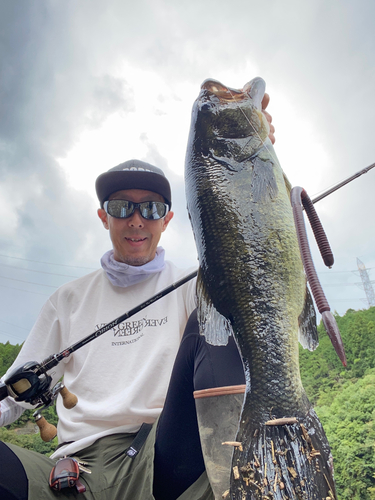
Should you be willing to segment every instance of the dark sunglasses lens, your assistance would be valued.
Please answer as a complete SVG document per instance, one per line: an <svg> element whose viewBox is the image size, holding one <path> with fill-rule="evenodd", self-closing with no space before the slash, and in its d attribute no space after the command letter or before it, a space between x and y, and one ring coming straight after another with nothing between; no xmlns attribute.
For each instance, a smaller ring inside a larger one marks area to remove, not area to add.
<svg viewBox="0 0 375 500"><path fill-rule="evenodd" d="M142 217L149 220L156 220L162 218L166 215L167 211L167 205L161 202L145 202L139 204Z"/></svg>
<svg viewBox="0 0 375 500"><path fill-rule="evenodd" d="M136 207L139 207L140 212L142 217L148 220L157 220L163 218L167 214L168 210L168 205L164 203L160 202L143 202L138 204L125 200L112 200L105 202L104 207L108 214L116 218L128 218L133 214Z"/></svg>
<svg viewBox="0 0 375 500"><path fill-rule="evenodd" d="M134 203L124 200L108 200L106 211L112 216L116 218L126 218L130 217L134 210Z"/></svg>

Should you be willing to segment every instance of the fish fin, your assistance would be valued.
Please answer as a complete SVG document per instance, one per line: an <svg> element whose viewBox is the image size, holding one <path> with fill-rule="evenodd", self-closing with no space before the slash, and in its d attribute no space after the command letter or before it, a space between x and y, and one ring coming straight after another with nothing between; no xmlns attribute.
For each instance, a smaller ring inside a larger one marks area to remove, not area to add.
<svg viewBox="0 0 375 500"><path fill-rule="evenodd" d="M244 165L240 162L238 162L233 158L230 159L226 157L222 157L215 155L215 154L212 149L210 151L211 155L214 160L225 167L228 171L236 172L242 169Z"/></svg>
<svg viewBox="0 0 375 500"><path fill-rule="evenodd" d="M241 417L239 432L235 440L241 446L235 446L232 460L231 485L229 498L233 500L256 499L323 499L337 500L337 495L335 489L332 456L327 438L323 428L314 410L310 409L307 414L292 415L288 418L283 418L277 423L273 423L272 419L263 424L250 419L254 404L245 411L247 403L245 399ZM281 491L281 480L284 486Z"/></svg>
<svg viewBox="0 0 375 500"><path fill-rule="evenodd" d="M299 325L299 341L303 348L312 351L316 349L319 343L318 336L316 321L316 313L312 297L310 291L306 285L306 289L305 302L304 307L298 319Z"/></svg>
<svg viewBox="0 0 375 500"><path fill-rule="evenodd" d="M229 335L233 334L232 327L230 321L217 311L210 298L203 281L200 272L198 274L197 286L198 306L198 320L200 327L200 333L205 336L207 342L212 345L227 345Z"/></svg>
<svg viewBox="0 0 375 500"><path fill-rule="evenodd" d="M273 169L273 163L268 160L266 161L256 157L253 162L253 174L251 186L252 197L254 202L258 202L264 200L268 197L272 200L276 197L278 192L278 188L276 180Z"/></svg>

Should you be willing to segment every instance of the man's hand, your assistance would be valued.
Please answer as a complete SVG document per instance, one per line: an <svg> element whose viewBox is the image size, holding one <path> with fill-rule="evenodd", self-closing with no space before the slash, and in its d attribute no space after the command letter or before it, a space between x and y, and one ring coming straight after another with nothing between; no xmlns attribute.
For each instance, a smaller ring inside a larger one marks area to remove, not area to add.
<svg viewBox="0 0 375 500"><path fill-rule="evenodd" d="M265 94L262 101L262 111L266 118L269 124L270 128L269 137L273 145L275 142L275 135L274 137L275 128L272 124L272 117L266 110L270 100L270 96L266 93Z"/></svg>

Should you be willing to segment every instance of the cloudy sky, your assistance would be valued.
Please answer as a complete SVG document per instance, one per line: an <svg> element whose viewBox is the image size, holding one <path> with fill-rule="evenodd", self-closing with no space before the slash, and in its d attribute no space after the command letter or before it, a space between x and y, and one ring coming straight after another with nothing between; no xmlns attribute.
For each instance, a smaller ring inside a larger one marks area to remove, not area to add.
<svg viewBox="0 0 375 500"><path fill-rule="evenodd" d="M202 82L209 77L238 89L255 76L262 76L266 82L277 140L275 148L283 168L293 185L303 186L312 198L375 161L373 130L375 103L375 35L374 31L375 7L373 0L263 0L201 1L143 0L69 0L15 1L0 0L0 192L2 211L0 222L0 342L22 343L48 296L60 285L99 267L102 254L111 247L109 238L96 215L95 179L100 173L128 159L139 158L162 167L172 181L175 218L161 240L169 258L182 267L197 266L195 246L186 213L183 174L191 108ZM332 310L344 314L347 309L368 308L357 267L357 257L365 264L371 280L375 275L375 234L374 203L375 169L315 205L336 257L333 269L325 269L311 240L314 262Z"/></svg>

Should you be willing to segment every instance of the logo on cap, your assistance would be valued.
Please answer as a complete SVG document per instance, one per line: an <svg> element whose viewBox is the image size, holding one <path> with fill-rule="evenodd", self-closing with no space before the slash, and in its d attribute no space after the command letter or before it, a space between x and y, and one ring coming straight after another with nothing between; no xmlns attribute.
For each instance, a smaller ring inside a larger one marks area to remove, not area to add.
<svg viewBox="0 0 375 500"><path fill-rule="evenodd" d="M129 168L124 168L121 170L126 171L143 171L152 172L152 170L140 167L129 167L131 168L127 167Z"/></svg>

